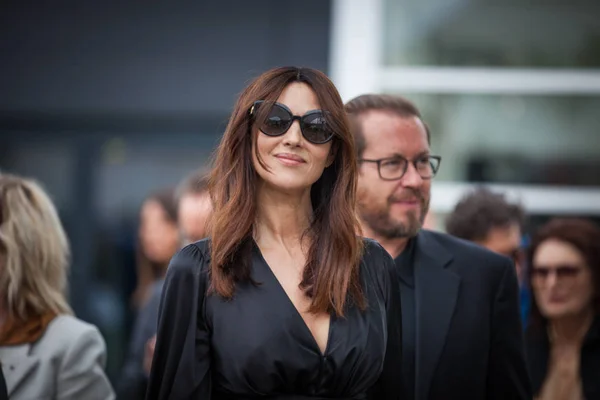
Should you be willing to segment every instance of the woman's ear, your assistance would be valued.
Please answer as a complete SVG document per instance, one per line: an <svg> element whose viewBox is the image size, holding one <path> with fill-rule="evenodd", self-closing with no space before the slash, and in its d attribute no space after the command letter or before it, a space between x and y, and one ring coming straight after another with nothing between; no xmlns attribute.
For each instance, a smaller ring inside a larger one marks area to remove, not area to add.
<svg viewBox="0 0 600 400"><path fill-rule="evenodd" d="M334 140L330 149L330 151L327 159L326 166L327 167L331 166L335 160L336 157L339 150L339 142Z"/></svg>

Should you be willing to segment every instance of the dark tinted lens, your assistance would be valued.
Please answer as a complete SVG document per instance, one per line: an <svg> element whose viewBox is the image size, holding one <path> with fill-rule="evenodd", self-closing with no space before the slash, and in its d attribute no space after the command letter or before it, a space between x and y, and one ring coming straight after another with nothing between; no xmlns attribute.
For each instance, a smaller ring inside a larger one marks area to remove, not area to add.
<svg viewBox="0 0 600 400"><path fill-rule="evenodd" d="M564 265L566 266L559 266L558 268L554 268L539 266L533 268L532 272L534 277L542 278L543 279L547 278L550 274L555 273L558 278L572 278L578 275L582 268L575 266Z"/></svg>
<svg viewBox="0 0 600 400"><path fill-rule="evenodd" d="M560 278L566 278L575 277L581 270L580 268L572 266L563 266L556 269L557 276Z"/></svg>
<svg viewBox="0 0 600 400"><path fill-rule="evenodd" d="M272 106L272 107L265 120L259 129L264 133L271 136L277 136L282 134L286 132L290 125L292 120L292 117L289 112L280 106L276 104Z"/></svg>
<svg viewBox="0 0 600 400"><path fill-rule="evenodd" d="M305 138L311 142L316 143L324 143L331 139L333 133L327 123L325 115L320 111L316 112L310 113L302 117L302 132Z"/></svg>
<svg viewBox="0 0 600 400"><path fill-rule="evenodd" d="M544 279L548 276L549 272L549 269L543 268L533 268L532 270L532 274L534 278L539 278Z"/></svg>

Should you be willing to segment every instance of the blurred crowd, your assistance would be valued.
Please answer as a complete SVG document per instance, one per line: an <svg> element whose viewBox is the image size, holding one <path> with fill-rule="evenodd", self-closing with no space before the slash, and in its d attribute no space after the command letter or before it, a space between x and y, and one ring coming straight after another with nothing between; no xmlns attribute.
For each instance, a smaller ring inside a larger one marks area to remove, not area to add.
<svg viewBox="0 0 600 400"><path fill-rule="evenodd" d="M44 388L59 374L61 399L121 398L131 400L144 398L152 359L163 280L171 257L184 245L204 238L212 205L207 190L206 170L191 171L175 188L163 188L148 195L139 212L139 232L136 258L137 286L131 298L135 318L122 371L117 380L110 383L104 372L106 360L106 345L98 329L73 315L67 299L67 277L69 265L69 244L53 203L40 184L34 180L4 172L0 174L0 357L4 381L11 399L42 399ZM554 218L532 232L528 224L527 211L519 204L508 201L505 195L482 186L466 194L444 220L444 227L437 225L432 214L426 221L426 228L440 230L510 258L514 262L520 287L522 321L526 336L526 349L531 379L541 395L574 389L580 381L598 381L600 368L600 228L588 219Z"/></svg>

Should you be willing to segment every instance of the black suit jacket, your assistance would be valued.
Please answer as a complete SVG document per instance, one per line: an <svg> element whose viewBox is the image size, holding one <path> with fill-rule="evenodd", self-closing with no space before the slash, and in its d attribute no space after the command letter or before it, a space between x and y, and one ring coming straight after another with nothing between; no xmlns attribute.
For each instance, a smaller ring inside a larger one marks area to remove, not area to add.
<svg viewBox="0 0 600 400"><path fill-rule="evenodd" d="M415 256L416 351L415 360L415 392L417 400L455 399L468 400L498 399L503 400L532 399L532 392L524 355L523 336L520 318L519 291L514 265L508 258L496 254L474 244L444 234L423 230L417 236Z"/></svg>

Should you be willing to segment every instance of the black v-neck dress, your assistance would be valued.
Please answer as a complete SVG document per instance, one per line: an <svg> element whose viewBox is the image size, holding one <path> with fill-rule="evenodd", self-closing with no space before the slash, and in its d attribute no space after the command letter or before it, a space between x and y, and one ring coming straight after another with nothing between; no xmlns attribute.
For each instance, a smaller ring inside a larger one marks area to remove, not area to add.
<svg viewBox="0 0 600 400"><path fill-rule="evenodd" d="M234 297L230 302L215 295L207 295L209 253L207 240L188 245L174 257L168 269L161 302L155 355L146 398L164 400L205 399L209 400L250 399L398 399L401 388L401 319L399 287L392 259L377 242L365 239L365 248L360 271L363 290L369 305L365 311L349 305L343 318L332 316L325 353L321 352L310 330L254 244L252 259L252 278L258 285L249 282L237 285Z"/></svg>

